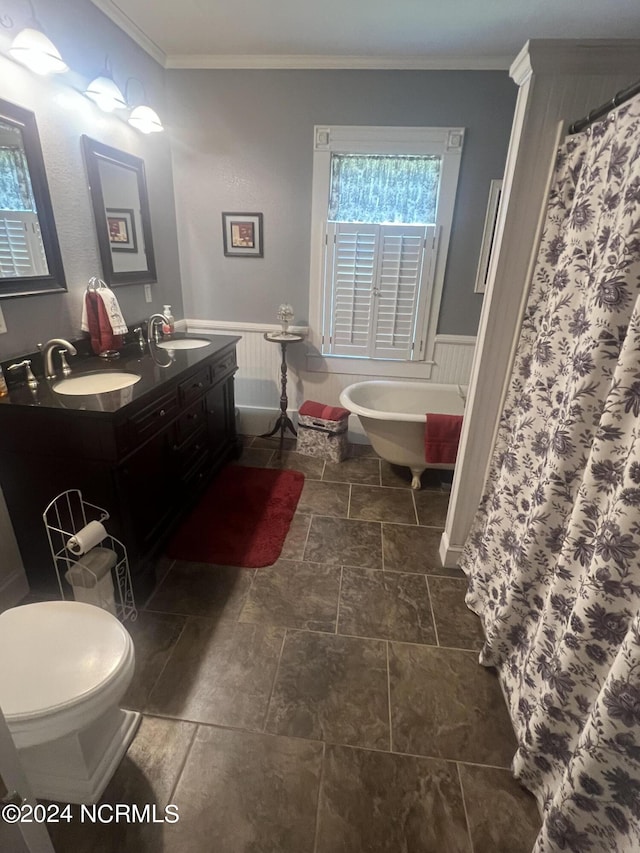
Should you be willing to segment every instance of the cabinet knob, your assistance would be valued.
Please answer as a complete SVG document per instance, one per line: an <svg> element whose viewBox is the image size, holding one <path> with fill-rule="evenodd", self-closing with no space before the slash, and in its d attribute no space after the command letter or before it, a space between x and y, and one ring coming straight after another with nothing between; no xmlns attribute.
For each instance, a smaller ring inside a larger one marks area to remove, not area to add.
<svg viewBox="0 0 640 853"><path fill-rule="evenodd" d="M159 412L159 417L163 417L166 415L166 411L165 409L161 409Z"/></svg>

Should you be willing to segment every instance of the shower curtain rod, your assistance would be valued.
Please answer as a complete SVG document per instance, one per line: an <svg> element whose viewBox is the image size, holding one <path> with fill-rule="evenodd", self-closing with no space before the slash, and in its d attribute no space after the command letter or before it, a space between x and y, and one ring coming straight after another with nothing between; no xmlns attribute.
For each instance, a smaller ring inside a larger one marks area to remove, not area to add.
<svg viewBox="0 0 640 853"><path fill-rule="evenodd" d="M616 93L613 98L595 109L589 112L588 115L572 123L569 128L568 134L572 135L580 132L615 108L636 95L640 93L640 79L625 89Z"/></svg>

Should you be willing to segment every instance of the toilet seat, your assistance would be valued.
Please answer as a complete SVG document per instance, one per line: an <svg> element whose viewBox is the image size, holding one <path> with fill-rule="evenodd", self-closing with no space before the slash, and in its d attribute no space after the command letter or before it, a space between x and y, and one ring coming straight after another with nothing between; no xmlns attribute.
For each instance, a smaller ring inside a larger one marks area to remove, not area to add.
<svg viewBox="0 0 640 853"><path fill-rule="evenodd" d="M105 706L118 703L130 682L134 665L134 651L131 637L119 621L108 612L92 605L78 602L50 601L13 608L0 615L0 703L16 745L20 748L64 736L100 713Z"/></svg>

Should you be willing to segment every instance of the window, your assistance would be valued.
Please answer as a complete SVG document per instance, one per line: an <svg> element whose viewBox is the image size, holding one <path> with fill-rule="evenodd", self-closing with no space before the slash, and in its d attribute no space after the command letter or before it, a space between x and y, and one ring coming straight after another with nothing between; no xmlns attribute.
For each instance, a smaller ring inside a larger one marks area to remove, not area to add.
<svg viewBox="0 0 640 853"><path fill-rule="evenodd" d="M316 129L314 169L311 281L311 328L318 333L317 347L323 356L424 362L432 354L464 132L459 128L390 128L336 127Z"/></svg>

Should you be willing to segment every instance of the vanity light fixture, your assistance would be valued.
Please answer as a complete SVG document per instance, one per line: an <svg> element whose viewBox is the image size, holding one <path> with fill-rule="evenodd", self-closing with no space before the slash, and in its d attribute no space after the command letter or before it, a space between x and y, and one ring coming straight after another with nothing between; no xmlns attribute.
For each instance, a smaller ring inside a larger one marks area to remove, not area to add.
<svg viewBox="0 0 640 853"><path fill-rule="evenodd" d="M164 128L158 115L153 109L145 105L141 105L133 109L128 119L128 123L140 131L146 134L156 132L162 132Z"/></svg>
<svg viewBox="0 0 640 853"><path fill-rule="evenodd" d="M117 109L126 109L127 105L126 100L120 89L114 81L111 66L108 57L105 57L105 65L102 73L91 81L84 93L89 98L95 102L102 111L107 112L112 112Z"/></svg>
<svg viewBox="0 0 640 853"><path fill-rule="evenodd" d="M36 17L35 11L32 1L28 0L31 16L27 26L18 33L9 48L9 52L14 59L36 73L42 75L67 72L69 68L63 60L58 50L44 32L42 26Z"/></svg>
<svg viewBox="0 0 640 853"><path fill-rule="evenodd" d="M132 109L128 121L129 124L141 132L146 134L158 132L162 132L164 128L158 115L153 109L145 104L140 104ZM147 101L146 92L143 84L137 77L129 77L125 86L125 98L129 103L129 86L131 82L135 82L139 84L142 90L144 100Z"/></svg>

